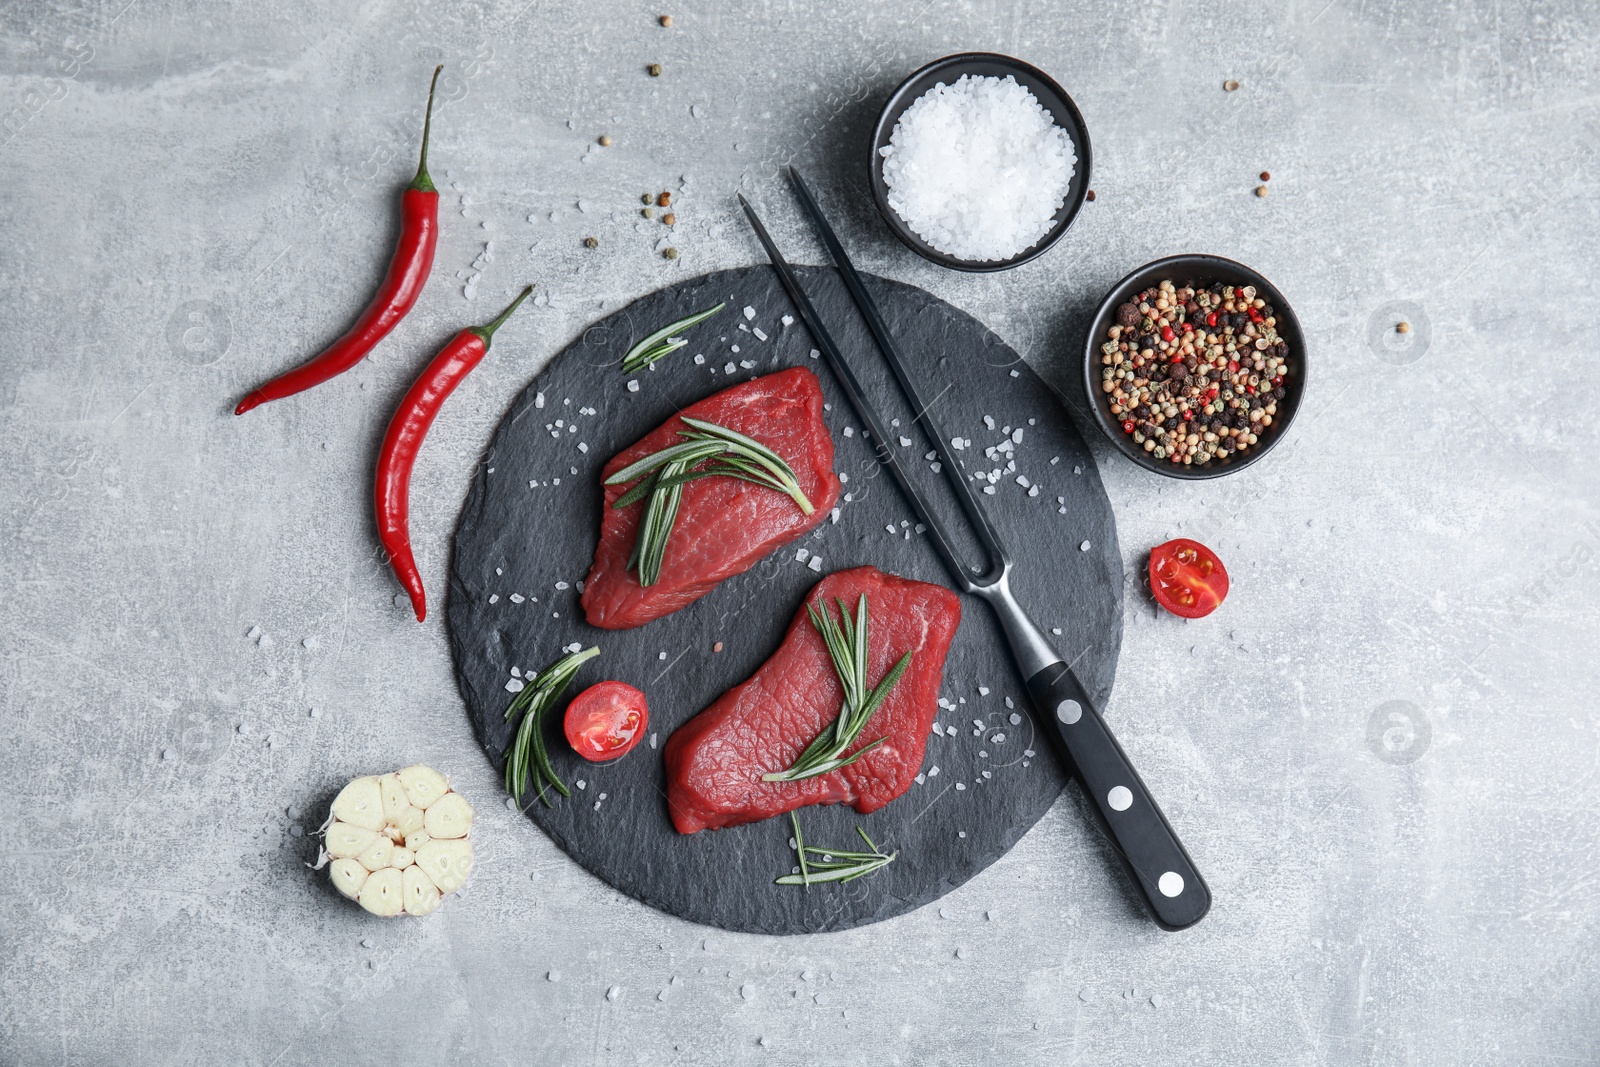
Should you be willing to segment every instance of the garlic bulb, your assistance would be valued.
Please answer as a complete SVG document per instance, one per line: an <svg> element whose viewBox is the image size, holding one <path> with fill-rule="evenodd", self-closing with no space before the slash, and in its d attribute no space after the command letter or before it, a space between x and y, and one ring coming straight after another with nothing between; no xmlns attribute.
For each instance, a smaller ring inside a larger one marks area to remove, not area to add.
<svg viewBox="0 0 1600 1067"><path fill-rule="evenodd" d="M452 791L447 778L430 768L418 764L388 775L360 777L347 784L334 801L317 867L328 866L334 888L378 916L425 915L435 910L443 897L458 890L471 872L473 853L469 837L474 810L461 795Z"/></svg>

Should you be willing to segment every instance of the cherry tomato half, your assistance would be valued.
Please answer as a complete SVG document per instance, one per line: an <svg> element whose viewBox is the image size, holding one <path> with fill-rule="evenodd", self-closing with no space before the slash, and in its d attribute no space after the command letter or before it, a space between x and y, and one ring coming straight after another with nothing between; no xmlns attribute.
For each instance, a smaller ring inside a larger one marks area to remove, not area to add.
<svg viewBox="0 0 1600 1067"><path fill-rule="evenodd" d="M621 757L631 750L643 736L649 718L645 695L635 687L616 681L604 681L587 688L570 702L564 716L564 733L572 748L582 757L593 762L609 761Z"/></svg>
<svg viewBox="0 0 1600 1067"><path fill-rule="evenodd" d="M1210 614L1225 598L1229 589L1229 579L1224 565L1212 550L1191 539L1179 538L1152 548L1149 559L1148 572L1151 591L1160 605L1169 611L1184 618L1199 618Z"/></svg>

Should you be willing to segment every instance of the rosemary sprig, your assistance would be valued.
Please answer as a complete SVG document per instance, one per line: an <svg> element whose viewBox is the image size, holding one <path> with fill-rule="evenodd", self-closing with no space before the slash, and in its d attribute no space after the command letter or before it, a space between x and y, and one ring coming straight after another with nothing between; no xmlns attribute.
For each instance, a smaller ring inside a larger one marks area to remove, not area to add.
<svg viewBox="0 0 1600 1067"><path fill-rule="evenodd" d="M675 336L720 312L727 305L720 303L714 307L679 320L651 334L633 346L623 357L621 368L624 373L630 374L648 367L663 357L687 344L686 339Z"/></svg>
<svg viewBox="0 0 1600 1067"><path fill-rule="evenodd" d="M527 789L530 770L540 799L549 807L554 806L544 793L547 784L567 798L571 791L553 770L544 739L543 722L546 714L556 703L583 663L599 654L597 646L582 651L566 655L541 672L515 696L505 713L505 721L509 723L521 716L512 745L506 752L505 773L505 790L519 802Z"/></svg>
<svg viewBox="0 0 1600 1067"><path fill-rule="evenodd" d="M683 485L695 479L714 476L733 477L785 493L809 516L815 509L799 485L793 470L780 455L753 439L711 422L683 416L682 421L692 429L677 431L686 440L653 453L618 471L606 480L607 486L642 479L615 501L612 508L621 508L648 499L627 566L636 571L640 586L651 586L658 580L666 546L678 514Z"/></svg>
<svg viewBox="0 0 1600 1067"><path fill-rule="evenodd" d="M872 851L862 852L829 849L806 845L795 812L790 812L795 845L800 871L778 877L774 884L808 886L813 884L835 882L844 883L876 872L895 860L899 851L885 855L860 826L856 827L858 833ZM808 860L808 852L817 858Z"/></svg>
<svg viewBox="0 0 1600 1067"><path fill-rule="evenodd" d="M842 600L838 600L840 617L837 622L825 604L820 614L808 604L807 613L823 640L844 691L844 702L839 716L832 727L823 729L787 770L763 774L762 780L768 782L795 781L839 769L852 763L888 738L879 738L849 756L843 755L859 737L865 726L908 667L912 654L908 650L879 682L876 688L869 690L866 677L868 650L868 601L864 593L859 600L854 622Z"/></svg>

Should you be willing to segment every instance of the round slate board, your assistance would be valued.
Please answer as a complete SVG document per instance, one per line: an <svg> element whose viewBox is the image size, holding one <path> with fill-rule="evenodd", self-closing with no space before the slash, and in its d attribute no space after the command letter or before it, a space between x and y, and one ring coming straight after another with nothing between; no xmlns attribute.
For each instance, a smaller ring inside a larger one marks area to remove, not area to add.
<svg viewBox="0 0 1600 1067"><path fill-rule="evenodd" d="M531 798L525 812L580 864L624 893L683 918L731 930L783 934L846 929L902 914L944 895L998 858L1048 810L1067 779L1029 713L1025 691L988 606L963 596L963 618L945 667L939 733L928 738L923 780L887 807L864 817L844 805L801 810L807 843L858 848L857 825L899 858L884 870L847 884L800 888L773 885L795 864L786 817L681 837L668 819L661 748L673 730L751 674L772 653L807 591L827 573L864 564L937 584L949 581L932 549L915 533L910 509L875 461L857 420L803 328L770 268L721 271L651 294L595 324L556 358L511 406L475 478L456 533L447 616L458 682L480 741L498 767L512 731L503 721L513 669L539 671L574 642L601 647L567 694L609 677L638 686L649 696L649 740L609 766L586 763L568 749L553 713L548 734L554 766L574 792L548 808ZM603 463L682 407L738 382L796 364L812 368L822 382L844 490L837 516L677 613L630 631L603 631L585 624L577 595L598 538ZM870 288L949 433L968 439L967 471L1003 471L983 500L1018 564L1012 586L1091 691L1102 706L1109 696L1121 641L1122 570L1112 513L1092 459L1053 391L1002 341L973 318L915 287L867 276ZM937 511L958 518L954 495L924 457L930 450L835 271L800 267L802 282L882 412L912 444L896 447ZM630 379L617 366L631 343L662 325L720 302L728 308L689 332L690 345ZM984 454L1019 429L1012 472L1005 453Z"/></svg>

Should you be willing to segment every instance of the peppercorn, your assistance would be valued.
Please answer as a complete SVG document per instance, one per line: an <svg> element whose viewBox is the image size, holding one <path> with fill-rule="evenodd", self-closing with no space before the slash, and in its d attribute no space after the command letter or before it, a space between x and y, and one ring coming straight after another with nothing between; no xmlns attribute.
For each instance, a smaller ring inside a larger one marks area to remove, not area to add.
<svg viewBox="0 0 1600 1067"><path fill-rule="evenodd" d="M670 226L675 225L675 214L669 212L669 213L663 215L661 220L665 225Z"/></svg>
<svg viewBox="0 0 1600 1067"><path fill-rule="evenodd" d="M1266 171L1262 171L1259 176L1261 182L1268 182L1271 178L1270 172Z"/></svg>
<svg viewBox="0 0 1600 1067"><path fill-rule="evenodd" d="M1086 199L1089 202L1094 202L1096 198L1095 190L1087 190Z"/></svg>
<svg viewBox="0 0 1600 1067"><path fill-rule="evenodd" d="M1410 332L1410 326L1409 322L1403 321L1396 325L1395 329L1397 333L1406 334Z"/></svg>
<svg viewBox="0 0 1600 1067"><path fill-rule="evenodd" d="M662 72L662 66L658 63L652 63L647 66L647 73L652 77L659 77Z"/></svg>
<svg viewBox="0 0 1600 1067"><path fill-rule="evenodd" d="M654 209L650 207L641 208L641 216L647 219L654 219Z"/></svg>
<svg viewBox="0 0 1600 1067"><path fill-rule="evenodd" d="M1228 79L1223 84L1223 88L1225 92L1234 92L1240 87L1240 83L1234 79Z"/></svg>
<svg viewBox="0 0 1600 1067"><path fill-rule="evenodd" d="M1264 185L1259 185L1255 190L1255 195L1259 198L1265 198L1269 192L1268 186Z"/></svg>
<svg viewBox="0 0 1600 1067"><path fill-rule="evenodd" d="M658 21L659 25L664 28L670 28L673 24L673 17L670 15L664 14L658 17Z"/></svg>
<svg viewBox="0 0 1600 1067"><path fill-rule="evenodd" d="M1286 388L1279 386L1272 390L1271 395L1276 400L1282 400L1286 395Z"/></svg>
<svg viewBox="0 0 1600 1067"><path fill-rule="evenodd" d="M678 250L674 247L669 247L663 250L663 257L668 260L675 260L678 256Z"/></svg>
<svg viewBox="0 0 1600 1067"><path fill-rule="evenodd" d="M671 201L671 196L670 192L664 191L657 196L656 201L657 206L666 207L670 205Z"/></svg>
<svg viewBox="0 0 1600 1067"><path fill-rule="evenodd" d="M1123 328L1135 326L1139 322L1141 317L1138 307L1132 303L1124 303L1117 308L1116 316L1117 322Z"/></svg>
<svg viewBox="0 0 1600 1067"><path fill-rule="evenodd" d="M652 205L654 198L653 194L646 193L641 195L641 202L646 205Z"/></svg>
<svg viewBox="0 0 1600 1067"><path fill-rule="evenodd" d="M594 236L591 236L584 238L583 243L585 247L592 249L598 247L598 241Z"/></svg>
<svg viewBox="0 0 1600 1067"><path fill-rule="evenodd" d="M604 134L599 137L598 142L601 147L610 147L613 143L613 138L608 134Z"/></svg>

